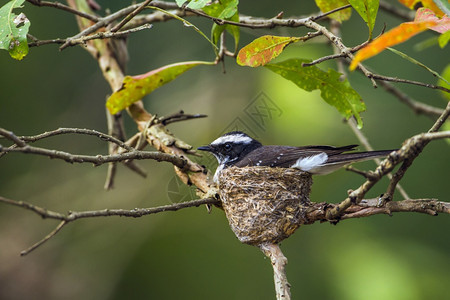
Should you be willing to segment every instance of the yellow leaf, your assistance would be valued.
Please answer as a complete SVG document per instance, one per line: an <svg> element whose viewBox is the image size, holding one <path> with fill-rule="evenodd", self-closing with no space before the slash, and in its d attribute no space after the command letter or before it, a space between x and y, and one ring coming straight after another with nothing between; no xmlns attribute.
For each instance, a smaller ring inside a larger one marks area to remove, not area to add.
<svg viewBox="0 0 450 300"><path fill-rule="evenodd" d="M320 9L323 13L325 13L332 10L349 4L350 3L346 0L315 0L316 4ZM332 14L329 15L329 17L336 20L340 22L348 20L351 16L351 12L352 12L351 8L346 8L348 9L341 10Z"/></svg>
<svg viewBox="0 0 450 300"><path fill-rule="evenodd" d="M354 70L358 64L358 63L371 57L381 52L388 47L401 43L407 40L413 36L437 24L437 21L423 21L421 22L409 22L403 23L387 32L382 35L357 52L350 66L350 70Z"/></svg>

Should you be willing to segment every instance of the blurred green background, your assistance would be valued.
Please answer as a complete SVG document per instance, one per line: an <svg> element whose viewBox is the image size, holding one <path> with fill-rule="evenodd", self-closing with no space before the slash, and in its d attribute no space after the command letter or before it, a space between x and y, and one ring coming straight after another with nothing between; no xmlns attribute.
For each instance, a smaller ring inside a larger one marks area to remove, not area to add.
<svg viewBox="0 0 450 300"><path fill-rule="evenodd" d="M240 244L231 231L222 210L214 209L209 215L204 207L192 208L134 219L114 217L81 220L70 224L46 244L24 258L18 253L43 237L56 226L55 220L44 220L28 211L0 203L0 299L275 299L271 264L257 248ZM435 217L411 213L349 220L333 226L328 223L302 227L281 245L289 261L287 271L294 299L447 299L450 279L449 215ZM196 68L145 98L146 109L161 116L180 111L208 114L209 118L170 125L170 130L195 147L208 143L228 129L244 129L265 143L297 145L312 144L346 145L358 142L337 111L323 102L317 92L307 93L268 70L239 67L229 57L225 62L225 75L221 66ZM105 100L110 90L94 60L80 45L60 52L55 44L32 49L22 62L13 61L5 51L0 52L0 126L21 135L31 135L62 127L88 128L106 132ZM0 159L0 195L17 200L22 200L57 211L150 207L191 199L194 192L178 183L169 164L150 161L140 162L149 172L144 180L120 165L114 191L103 190L107 166L76 165L31 155L11 153ZM130 57L127 74L136 75L167 64L189 60L214 60L211 46L193 30L176 21L169 21L129 37ZM410 136L427 130L434 122L429 118L416 115L381 88L373 89L369 80L353 72L349 77L351 84L362 96L367 106L363 130L376 150L396 148ZM401 183L412 198L437 198L448 202L448 145L442 140L430 144L412 166ZM71 14L50 8L38 8L26 3L24 11L32 23L30 33L41 39L62 38L77 33L76 21ZM360 176L342 170L324 177L316 177L311 197L313 201L339 202L346 197L347 190L358 187L364 180ZM271 18L284 10L285 16L310 14L318 11L312 1L283 2L263 1L240 1L240 13ZM367 62L374 70L386 75L434 83L435 79L427 72L391 53L383 53ZM92 137L78 136L62 136L40 141L37 145L76 153L95 154L107 152L107 144ZM436 46L419 52L412 49L415 44L437 35L424 33L397 47L438 72L448 64L449 52ZM277 60L293 57L315 58L332 53L330 47L319 38L304 44L291 45ZM344 44L351 46L363 42L367 36L367 27L354 12L352 18L342 26ZM445 107L446 103L439 93L429 89L406 85L396 85L415 99L434 106ZM306 33L305 29L278 28L273 30L241 30L241 47L262 34L301 36ZM399 20L380 11L375 32L379 33L384 23L389 29L399 24ZM125 5L124 1L98 1L104 9L109 8L113 11ZM211 22L192 17L192 22L209 34ZM367 196L376 197L385 190L387 181L383 180ZM136 132L135 124L125 115L126 130L130 135ZM251 114L257 109L267 114L261 119ZM213 167L211 156L198 160ZM357 165L364 169L374 168L373 162ZM319 65L324 69L335 66L334 61Z"/></svg>

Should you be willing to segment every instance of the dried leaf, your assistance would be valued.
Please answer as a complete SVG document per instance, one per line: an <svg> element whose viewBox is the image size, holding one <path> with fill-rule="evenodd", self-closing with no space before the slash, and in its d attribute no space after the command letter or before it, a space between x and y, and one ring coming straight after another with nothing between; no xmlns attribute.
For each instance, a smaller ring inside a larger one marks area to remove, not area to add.
<svg viewBox="0 0 450 300"><path fill-rule="evenodd" d="M249 44L242 48L239 52L237 58L237 63L242 66L256 67L267 64L269 62L273 59L280 55L285 47L294 42L301 40L301 38L295 37L283 37L267 35L258 38L253 41Z"/></svg>
<svg viewBox="0 0 450 300"><path fill-rule="evenodd" d="M426 21L433 21L437 22L438 25L431 27L430 28L430 29L440 33L444 33L450 30L450 18L446 15L445 15L441 18L438 17L431 9L425 8L419 8L416 13L415 20L414 19L415 22Z"/></svg>

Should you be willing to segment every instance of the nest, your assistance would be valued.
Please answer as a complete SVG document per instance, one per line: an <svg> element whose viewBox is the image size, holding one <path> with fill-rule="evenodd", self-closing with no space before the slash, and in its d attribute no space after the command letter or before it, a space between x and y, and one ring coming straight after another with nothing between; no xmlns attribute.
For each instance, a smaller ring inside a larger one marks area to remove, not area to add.
<svg viewBox="0 0 450 300"><path fill-rule="evenodd" d="M299 170L284 168L258 167L247 167L241 168L231 167L221 171L219 177L219 190L223 207L232 230L242 243L254 245L260 245L266 243L278 243L292 234L300 225L310 204L309 196L312 179L310 174Z"/></svg>

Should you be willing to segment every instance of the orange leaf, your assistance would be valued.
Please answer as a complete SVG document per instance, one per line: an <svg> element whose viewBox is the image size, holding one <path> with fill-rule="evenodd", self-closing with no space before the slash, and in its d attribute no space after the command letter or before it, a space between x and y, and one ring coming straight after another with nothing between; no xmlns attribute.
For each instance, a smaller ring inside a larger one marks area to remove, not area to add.
<svg viewBox="0 0 450 300"><path fill-rule="evenodd" d="M433 0L399 0L400 3L413 10L416 6L416 5L421 3L424 8L427 8L432 10L438 17L442 17L444 14L436 5Z"/></svg>
<svg viewBox="0 0 450 300"><path fill-rule="evenodd" d="M439 24L436 26L431 27L430 29L436 31L440 33L444 33L450 30L450 18L446 15L443 16L441 20L431 9L425 8L419 8L416 13L415 20L414 19L415 22L426 21L435 21Z"/></svg>
<svg viewBox="0 0 450 300"><path fill-rule="evenodd" d="M354 70L358 64L358 63L371 57L381 52L388 47L401 43L407 40L413 36L433 26L437 26L437 21L424 21L422 22L409 22L403 23L387 32L382 35L370 43L365 47L360 50L355 56L350 66L350 70Z"/></svg>

